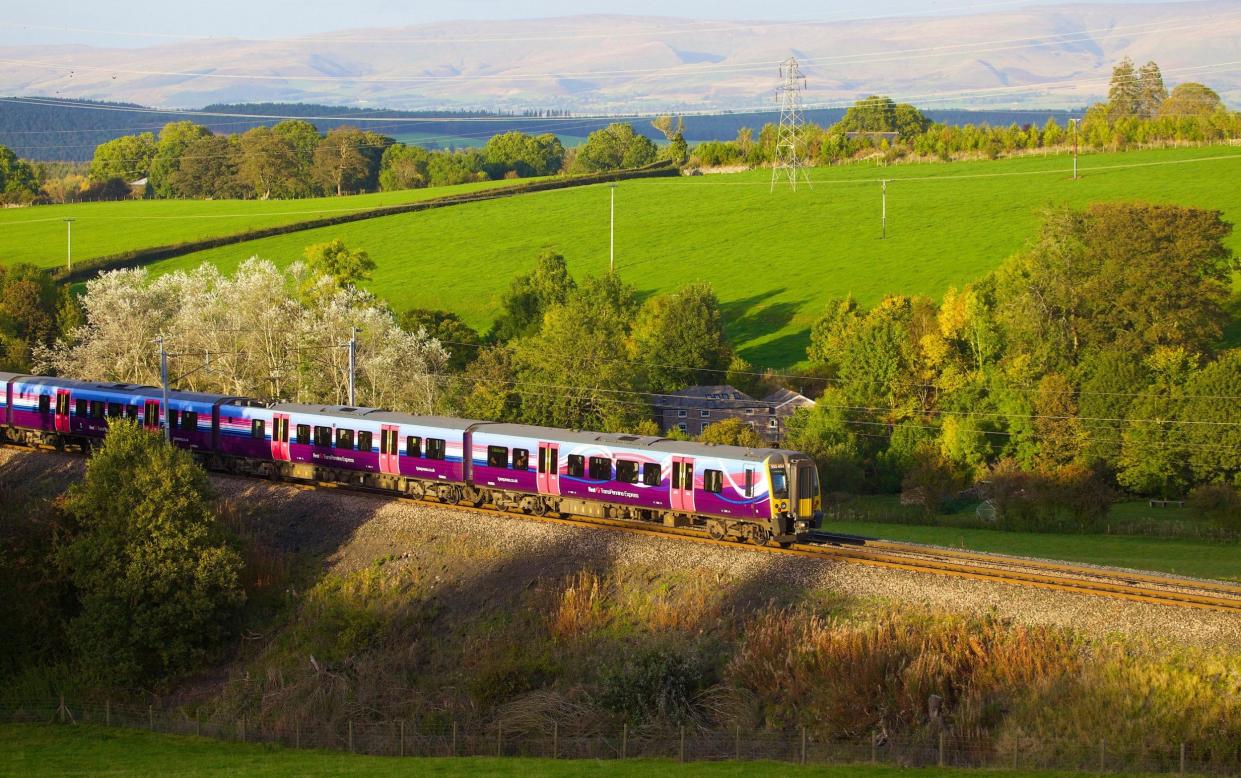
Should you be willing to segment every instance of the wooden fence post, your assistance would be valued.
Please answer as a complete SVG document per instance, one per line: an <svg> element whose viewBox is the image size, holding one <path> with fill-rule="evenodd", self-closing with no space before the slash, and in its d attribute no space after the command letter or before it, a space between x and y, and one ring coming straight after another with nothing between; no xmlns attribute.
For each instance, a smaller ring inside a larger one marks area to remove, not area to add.
<svg viewBox="0 0 1241 778"><path fill-rule="evenodd" d="M800 763L804 765L806 763L807 753L806 755L807 747L807 733L805 725L801 726L801 746Z"/></svg>
<svg viewBox="0 0 1241 778"><path fill-rule="evenodd" d="M554 759L558 758L558 722L553 722L553 733L552 754L552 758Z"/></svg>
<svg viewBox="0 0 1241 778"><path fill-rule="evenodd" d="M452 724L452 734L451 755L456 757L457 753L457 722L454 720Z"/></svg>
<svg viewBox="0 0 1241 778"><path fill-rule="evenodd" d="M738 723L735 728L735 761L741 761L741 742L740 727Z"/></svg>
<svg viewBox="0 0 1241 778"><path fill-rule="evenodd" d="M1186 767L1186 744L1182 741L1180 745L1179 773L1184 776Z"/></svg>
<svg viewBox="0 0 1241 778"><path fill-rule="evenodd" d="M404 757L405 729L405 723L403 719L399 723L399 755Z"/></svg>
<svg viewBox="0 0 1241 778"><path fill-rule="evenodd" d="M877 764L877 743L874 735L872 735L871 742L871 764Z"/></svg>
<svg viewBox="0 0 1241 778"><path fill-rule="evenodd" d="M502 721L497 721L497 737L496 756L498 757L502 756L502 748L503 738Z"/></svg>
<svg viewBox="0 0 1241 778"><path fill-rule="evenodd" d="M944 767L945 763L945 734L941 731L939 735L939 742L938 765L940 767Z"/></svg>
<svg viewBox="0 0 1241 778"><path fill-rule="evenodd" d="M679 757L681 762L685 762L685 734L684 725L680 725L680 740Z"/></svg>
<svg viewBox="0 0 1241 778"><path fill-rule="evenodd" d="M1105 758L1105 742L1102 738L1099 743L1099 772L1104 772Z"/></svg>
<svg viewBox="0 0 1241 778"><path fill-rule="evenodd" d="M148 716L149 730L154 731L153 709L153 705L148 704Z"/></svg>
<svg viewBox="0 0 1241 778"><path fill-rule="evenodd" d="M105 725L111 727L110 714L110 699L105 702Z"/></svg>
<svg viewBox="0 0 1241 778"><path fill-rule="evenodd" d="M626 758L627 752L627 723L623 723L621 743L620 756L622 760Z"/></svg>
<svg viewBox="0 0 1241 778"><path fill-rule="evenodd" d="M245 719L243 715L239 722L240 738L242 742L246 741Z"/></svg>
<svg viewBox="0 0 1241 778"><path fill-rule="evenodd" d="M295 748L300 749L300 717L295 723Z"/></svg>
<svg viewBox="0 0 1241 778"><path fill-rule="evenodd" d="M348 722L348 749L350 753L354 753L354 747L353 724L351 718Z"/></svg>

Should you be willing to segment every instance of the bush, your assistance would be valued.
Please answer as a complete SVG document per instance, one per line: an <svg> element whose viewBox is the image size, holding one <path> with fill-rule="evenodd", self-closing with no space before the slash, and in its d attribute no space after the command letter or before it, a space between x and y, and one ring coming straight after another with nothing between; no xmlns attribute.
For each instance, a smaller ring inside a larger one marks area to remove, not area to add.
<svg viewBox="0 0 1241 778"><path fill-rule="evenodd" d="M702 658L667 646L650 648L638 654L628 654L618 662L604 666L600 679L600 702L605 708L623 715L632 722L656 720L673 721L686 721L694 718L697 697L714 682L714 672Z"/></svg>
<svg viewBox="0 0 1241 778"><path fill-rule="evenodd" d="M945 510L949 505L950 501L966 487L966 477L959 467L937 451L923 451L915 453L914 462L905 475L901 487L901 504L920 506L928 516Z"/></svg>
<svg viewBox="0 0 1241 778"><path fill-rule="evenodd" d="M1241 531L1241 493L1226 483L1215 483L1199 486L1189 494L1189 507L1222 529L1232 531Z"/></svg>
<svg viewBox="0 0 1241 778"><path fill-rule="evenodd" d="M69 626L70 641L87 671L105 683L133 683L192 669L225 638L244 596L240 583L241 561L213 512L214 495L205 472L187 454L129 421L114 420L102 449L90 460L84 480L70 489L65 508L78 523L71 537L56 553L69 572L80 610Z"/></svg>

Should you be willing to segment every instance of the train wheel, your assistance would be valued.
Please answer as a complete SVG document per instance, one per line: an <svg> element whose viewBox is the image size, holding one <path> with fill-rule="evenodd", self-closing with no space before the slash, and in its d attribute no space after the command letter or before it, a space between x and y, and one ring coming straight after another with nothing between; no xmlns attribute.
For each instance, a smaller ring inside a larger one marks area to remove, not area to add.
<svg viewBox="0 0 1241 778"><path fill-rule="evenodd" d="M527 504L524 506L529 513L535 516L544 516L547 512L547 507L545 501L540 497L535 497L527 498Z"/></svg>
<svg viewBox="0 0 1241 778"><path fill-rule="evenodd" d="M713 540L720 541L724 540L727 534L725 526L723 522L716 520L712 520L707 522L707 530L709 535Z"/></svg>
<svg viewBox="0 0 1241 778"><path fill-rule="evenodd" d="M763 546L769 542L772 536L770 530L760 525L755 524L747 525L746 538L752 545Z"/></svg>
<svg viewBox="0 0 1241 778"><path fill-rule="evenodd" d="M424 499L426 495L426 491L422 483L415 481L410 481L407 485L407 495L412 498L419 500Z"/></svg>

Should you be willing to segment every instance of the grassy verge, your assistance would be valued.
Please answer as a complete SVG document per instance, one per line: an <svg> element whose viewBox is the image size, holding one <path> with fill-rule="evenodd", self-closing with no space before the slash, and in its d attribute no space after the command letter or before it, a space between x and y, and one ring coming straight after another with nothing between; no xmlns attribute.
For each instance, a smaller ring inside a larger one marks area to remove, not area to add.
<svg viewBox="0 0 1241 778"><path fill-rule="evenodd" d="M176 774L181 776L235 774L271 776L297 775L542 776L576 776L584 774L616 776L748 776L804 776L880 778L908 774L906 769L877 766L804 767L785 763L762 762L681 764L663 760L602 761L513 758L400 758L361 756L319 751L300 751L265 745L220 742L202 738L85 726L29 725L1 725L0 730L0 774L25 776L98 774L147 776ZM1072 773L975 770L922 769L919 776L971 776L975 778L1020 775L1058 776Z"/></svg>
<svg viewBox="0 0 1241 778"><path fill-rule="evenodd" d="M1062 535L951 527L909 525L888 523L852 521L827 521L824 530L887 539L965 548L970 550L1029 556L1122 567L1241 582L1241 548L1236 544L1178 539L1104 535Z"/></svg>
<svg viewBox="0 0 1241 778"><path fill-rule="evenodd" d="M1061 156L887 167L855 166L814 170L815 188L769 190L769 170L732 175L621 182L616 193L616 264L623 277L647 295L697 281L711 282L723 305L728 336L754 365L788 368L804 360L810 327L830 297L851 294L867 306L892 293L937 297L988 272L1034 237L1041 210L1049 206L1127 200L1177 203L1221 210L1229 221L1241 220L1241 190L1232 183L1241 170L1241 149L1219 147L1091 155L1083 160L1081 180L1071 181L1071 159ZM228 271L255 253L283 265L299 258L305 245L335 238L369 252L379 265L368 287L399 311L412 307L448 308L461 314L473 327L487 328L496 313L497 301L515 274L529 270L541 248L551 247L563 252L574 275L603 274L609 264L609 194L606 186L591 186L413 214L396 215L216 248L156 264L157 270L187 269L207 260ZM880 178L888 179L888 235L880 240ZM1231 246L1241 245L1241 232L1228 239Z"/></svg>

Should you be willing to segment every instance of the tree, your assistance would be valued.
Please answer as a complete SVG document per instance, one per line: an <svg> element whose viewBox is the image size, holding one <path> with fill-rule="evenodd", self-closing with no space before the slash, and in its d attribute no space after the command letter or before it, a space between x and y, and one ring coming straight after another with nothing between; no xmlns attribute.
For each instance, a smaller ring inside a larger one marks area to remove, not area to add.
<svg viewBox="0 0 1241 778"><path fill-rule="evenodd" d="M476 150L468 149L454 152L438 152L431 155L428 165L428 173L431 186L445 186L478 181L487 179L483 168L484 164L482 154Z"/></svg>
<svg viewBox="0 0 1241 778"><path fill-rule="evenodd" d="M854 103L846 112L841 121L836 125L836 129L849 132L881 132L894 131L896 127L896 103L889 97L872 95Z"/></svg>
<svg viewBox="0 0 1241 778"><path fill-rule="evenodd" d="M1062 374L1048 373L1039 381L1034 398L1033 413L1033 427L1038 439L1039 462L1046 467L1052 468L1075 461L1080 455L1086 443L1082 422L1077 418L1078 412L1074 388Z"/></svg>
<svg viewBox="0 0 1241 778"><path fill-rule="evenodd" d="M0 203L28 202L38 195L39 189L36 173L32 166L18 158L9 148L0 145Z"/></svg>
<svg viewBox="0 0 1241 778"><path fill-rule="evenodd" d="M1159 108L1159 116L1172 118L1202 116L1208 116L1223 108L1223 103L1219 95L1213 90L1199 83L1187 82L1175 86L1170 95Z"/></svg>
<svg viewBox="0 0 1241 778"><path fill-rule="evenodd" d="M931 122L921 111L911 104L903 103L896 105L894 109L894 124L893 129L899 133L902 140L909 141L923 134L929 129Z"/></svg>
<svg viewBox="0 0 1241 778"><path fill-rule="evenodd" d="M637 392L636 371L618 347L629 336L629 325L636 308L633 290L614 275L588 279L563 302L548 307L538 333L514 342L514 357L524 419L533 424L607 431L631 429L651 413Z"/></svg>
<svg viewBox="0 0 1241 778"><path fill-rule="evenodd" d="M655 161L658 155L658 149L650 139L636 133L630 124L613 124L589 134L586 141L578 149L574 165L577 172L594 172L642 167Z"/></svg>
<svg viewBox="0 0 1241 778"><path fill-rule="evenodd" d="M120 178L128 183L149 176L157 147L154 133L146 132L141 134L124 136L103 143L96 147L90 167L90 179L95 182L103 182L111 178Z"/></svg>
<svg viewBox="0 0 1241 778"><path fill-rule="evenodd" d="M500 301L501 312L492 326L489 336L492 340L506 341L533 333L541 326L544 314L551 306L565 303L577 286L569 274L565 258L555 251L545 250L539 255L535 269L530 273L513 278L508 291Z"/></svg>
<svg viewBox="0 0 1241 778"><path fill-rule="evenodd" d="M81 609L69 626L70 639L84 665L107 683L134 683L194 669L233 630L235 614L245 597L239 581L243 562L213 512L214 493L206 474L186 453L128 420L114 420L101 450L89 461L84 479L70 489L65 508L78 522L76 533L57 554L69 571Z"/></svg>
<svg viewBox="0 0 1241 778"><path fill-rule="evenodd" d="M304 250L304 257L311 274L312 284L315 277L325 277L331 280L336 287L355 286L369 279L377 265L365 250L350 250L341 240L337 239L326 242L307 246Z"/></svg>
<svg viewBox="0 0 1241 778"><path fill-rule="evenodd" d="M380 188L384 191L392 191L427 187L430 178L429 165L431 154L421 147L402 144L395 144L386 148L381 160L379 179Z"/></svg>
<svg viewBox="0 0 1241 778"><path fill-rule="evenodd" d="M632 359L642 368L649 389L656 392L676 391L692 384L716 383L729 365L732 354L724 335L719 301L708 284L700 283L688 286L674 292L651 297L643 306L634 323L631 344Z"/></svg>
<svg viewBox="0 0 1241 778"><path fill-rule="evenodd" d="M302 171L297 150L292 140L268 127L262 126L250 129L240 136L240 161L237 175L239 180L252 189L255 196L261 199L293 197L297 194L303 183L299 177Z"/></svg>
<svg viewBox="0 0 1241 778"><path fill-rule="evenodd" d="M544 176L551 175L560 170L564 160L565 150L559 139L551 133L534 136L515 131L494 135L483 147L482 153L486 174L493 179L501 179L511 172L519 177Z"/></svg>
<svg viewBox="0 0 1241 778"><path fill-rule="evenodd" d="M767 447L767 442L751 425L738 418L729 418L708 425L698 437L698 442L720 445L737 446L756 449Z"/></svg>
<svg viewBox="0 0 1241 778"><path fill-rule="evenodd" d="M370 170L370 159L363 152L365 137L362 131L352 127L342 126L329 131L315 148L313 159L313 173L315 180L328 190L340 196L348 192L357 192L363 189Z"/></svg>
<svg viewBox="0 0 1241 778"><path fill-rule="evenodd" d="M1150 61L1138 70L1137 116L1147 119L1155 117L1162 105L1169 97L1159 66L1154 61Z"/></svg>
<svg viewBox="0 0 1241 778"><path fill-rule="evenodd" d="M1138 75L1131 59L1126 56L1119 64L1114 67L1109 88L1108 115L1111 120L1140 115L1142 90Z"/></svg>
<svg viewBox="0 0 1241 778"><path fill-rule="evenodd" d="M651 121L652 126L663 134L668 145L661 155L677 166L682 166L688 161L689 155L688 145L684 137L684 124L683 117L676 117L675 122L671 115L664 114Z"/></svg>
<svg viewBox="0 0 1241 778"><path fill-rule="evenodd" d="M424 332L444 346L449 354L447 365L449 369L459 372L475 359L483 342L481 336L464 322L457 314L442 310L420 309L412 309L402 313L398 320L401 328L410 333Z"/></svg>
<svg viewBox="0 0 1241 778"><path fill-rule="evenodd" d="M242 196L244 189L238 175L241 158L240 146L237 137L205 136L188 142L175 170L169 176L169 189L174 197L187 198L229 198Z"/></svg>
<svg viewBox="0 0 1241 778"><path fill-rule="evenodd" d="M521 399L512 350L503 344L480 349L475 357L467 366L458 383L459 388L451 404L462 417L483 420L517 422L521 420Z"/></svg>
<svg viewBox="0 0 1241 778"><path fill-rule="evenodd" d="M320 141L321 137L315 126L309 122L302 120L284 120L272 126L272 133L285 141L292 147L294 155L294 171L291 177L294 183L289 196L296 197L305 197L312 196L318 192L313 176L314 153Z"/></svg>
<svg viewBox="0 0 1241 778"><path fill-rule="evenodd" d="M72 299L67 289L58 288L48 271L30 265L20 264L5 268L0 266L0 370L29 371L33 349L50 345L72 312Z"/></svg>
<svg viewBox="0 0 1241 778"><path fill-rule="evenodd" d="M174 178L180 167L181 158L194 141L212 134L208 128L189 121L179 121L166 124L160 132L150 169L150 182L155 196L162 198L176 197Z"/></svg>

